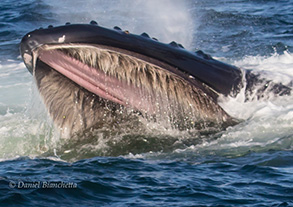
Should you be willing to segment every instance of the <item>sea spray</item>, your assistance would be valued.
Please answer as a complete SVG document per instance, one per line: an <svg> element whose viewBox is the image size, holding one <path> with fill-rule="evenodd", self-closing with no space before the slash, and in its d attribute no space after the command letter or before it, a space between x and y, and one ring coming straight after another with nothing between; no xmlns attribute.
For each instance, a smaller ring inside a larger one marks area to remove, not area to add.
<svg viewBox="0 0 293 207"><path fill-rule="evenodd" d="M139 34L146 32L152 37L154 37L165 43L176 41L180 43L187 48L191 49L190 47L193 40L193 33L196 26L198 24L189 11L190 2L187 1L165 0L158 1L154 0L150 0L146 1L142 0L135 1L129 0L99 1L90 0L85 2L66 0L61 2L56 0L51 1L45 1L52 7L52 12L56 13L59 24L65 24L66 22L77 23L88 23L92 20L97 21L101 26L110 27L118 26L123 29L135 34ZM98 5L103 3L103 8Z"/></svg>

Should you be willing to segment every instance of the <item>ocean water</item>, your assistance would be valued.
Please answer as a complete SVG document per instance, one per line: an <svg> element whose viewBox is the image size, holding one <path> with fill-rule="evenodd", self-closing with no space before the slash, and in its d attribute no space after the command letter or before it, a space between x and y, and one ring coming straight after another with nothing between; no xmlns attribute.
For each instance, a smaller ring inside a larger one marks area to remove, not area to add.
<svg viewBox="0 0 293 207"><path fill-rule="evenodd" d="M33 29L67 23L87 23L93 20L106 27L118 26L133 33L139 34L145 32L165 43L176 41L193 51L200 49L218 59L245 69L251 69L261 72L263 76L273 81L288 84L293 80L293 0L210 0L182 1L168 0L152 1L112 0L87 1L67 0L62 1L52 0L1 0L0 5L0 206L177 206L293 206L293 96L277 97L259 101L244 102L243 92L234 98L220 97L220 104L229 114L244 121L217 134L207 135L192 135L152 123L146 123L151 134L143 135L129 132L98 137L87 142L74 142L63 148L58 148L63 141L47 114L30 75L21 60L18 47L22 36Z"/></svg>

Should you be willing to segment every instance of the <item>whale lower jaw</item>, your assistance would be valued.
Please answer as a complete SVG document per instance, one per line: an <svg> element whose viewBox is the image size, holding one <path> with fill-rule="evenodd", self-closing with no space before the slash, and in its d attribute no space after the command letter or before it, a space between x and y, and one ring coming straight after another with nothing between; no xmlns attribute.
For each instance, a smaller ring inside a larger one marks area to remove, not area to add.
<svg viewBox="0 0 293 207"><path fill-rule="evenodd" d="M183 73L178 75L175 68L171 70L163 68L164 64L153 64L151 60L145 61L142 57L138 58L134 53L128 54L108 48L90 45L71 44L69 45L45 45L37 49L34 53L36 57L34 69L34 75L38 88L52 118L58 127L70 135L98 125L103 122L110 122L118 117L122 119L138 115L148 119L171 123L172 127L180 129L200 129L210 126L221 129L225 127L236 123L216 102L209 87Z"/></svg>

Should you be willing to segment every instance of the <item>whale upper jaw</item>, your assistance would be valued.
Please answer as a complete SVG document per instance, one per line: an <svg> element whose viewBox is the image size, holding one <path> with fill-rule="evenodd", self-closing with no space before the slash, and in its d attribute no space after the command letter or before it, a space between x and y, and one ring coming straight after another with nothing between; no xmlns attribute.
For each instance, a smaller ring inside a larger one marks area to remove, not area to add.
<svg viewBox="0 0 293 207"><path fill-rule="evenodd" d="M164 64L164 68L167 65L176 69L175 73L180 71L189 75L210 87L211 89L220 94L229 95L232 93L237 93L240 88L242 77L242 71L236 67L223 63L214 59L201 51L194 52L190 52L184 49L182 45L172 42L170 44L166 44L159 42L154 38L150 38L146 33L139 35L131 34L127 31L123 31L119 28L109 29L99 26L93 22L90 24L72 24L56 27L50 27L46 29L39 29L26 34L21 41L20 50L21 54L26 65L30 72L32 72L33 57L32 52L37 48L43 45L79 44L97 45L101 45L115 48L115 50L122 50L127 51L129 55L144 57L145 61L155 64Z"/></svg>

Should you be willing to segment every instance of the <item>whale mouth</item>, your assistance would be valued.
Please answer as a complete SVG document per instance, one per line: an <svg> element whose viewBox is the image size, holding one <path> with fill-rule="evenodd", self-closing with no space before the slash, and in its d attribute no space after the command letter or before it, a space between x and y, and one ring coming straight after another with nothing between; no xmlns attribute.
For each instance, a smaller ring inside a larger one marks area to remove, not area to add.
<svg viewBox="0 0 293 207"><path fill-rule="evenodd" d="M120 105L138 110L143 113L154 114L156 109L153 106L153 92L150 86L151 82L150 77L156 76L155 71L162 71L162 69L141 60L134 60L134 58L110 49L87 45L43 45L36 50L38 60L46 64L64 76L85 89L106 100L111 101Z"/></svg>
<svg viewBox="0 0 293 207"><path fill-rule="evenodd" d="M34 73L38 70L38 62L40 61L81 87L103 99L144 114L152 115L156 114L169 113L177 107L184 108L188 111L194 111L193 115L197 118L201 118L199 113L203 107L208 111L207 107L214 102L205 94L209 92L202 84L196 82L194 78L191 79L184 73L177 75L178 71L170 66L162 65L164 63L151 64L156 61L138 54L123 50L99 45L75 44L59 44L57 45L42 45L32 51L34 59L33 63ZM189 81L193 81L192 85ZM160 64L164 67L158 66Z"/></svg>
<svg viewBox="0 0 293 207"><path fill-rule="evenodd" d="M205 128L208 123L221 128L224 124L233 122L227 114L216 102L212 96L209 87L192 77L165 63L134 52L114 47L94 44L76 43L77 44L43 44L33 49L31 61L33 75L36 80L39 91L49 112L55 123L63 129L68 128L69 133L85 130L101 121L105 123L104 117L120 117L125 118L134 113L158 121L169 122L173 126L182 130L192 128Z"/></svg>

